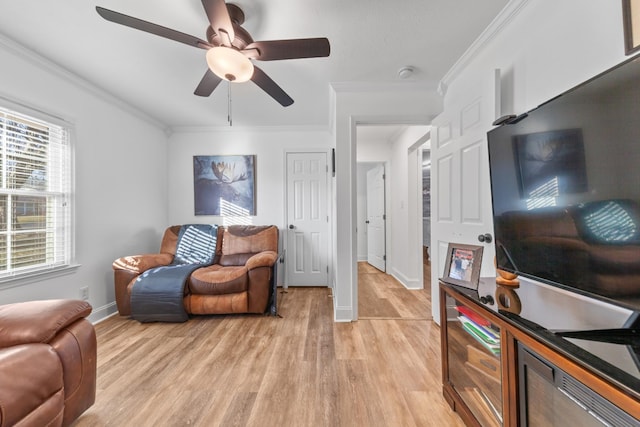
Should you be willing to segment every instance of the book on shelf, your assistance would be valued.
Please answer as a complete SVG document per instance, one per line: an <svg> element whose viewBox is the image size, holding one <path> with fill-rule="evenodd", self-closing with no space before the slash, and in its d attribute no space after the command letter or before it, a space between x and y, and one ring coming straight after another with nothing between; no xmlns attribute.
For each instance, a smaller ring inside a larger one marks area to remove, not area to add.
<svg viewBox="0 0 640 427"><path fill-rule="evenodd" d="M463 315L477 324L483 326L489 326L491 325L490 321L481 316L477 314L466 306L455 306L456 310Z"/></svg>
<svg viewBox="0 0 640 427"><path fill-rule="evenodd" d="M499 344L500 340L499 332L489 327L480 325L475 322L464 315L460 315L458 318L463 324L467 324L470 327L488 343L493 344Z"/></svg>
<svg viewBox="0 0 640 427"><path fill-rule="evenodd" d="M494 336L499 338L500 333L497 329L493 327L492 323L488 320L480 315L477 314L473 311L467 307L463 306L455 306L456 310L462 315L479 326L483 327L486 331Z"/></svg>
<svg viewBox="0 0 640 427"><path fill-rule="evenodd" d="M466 317L462 315L458 317L463 327L463 329L485 348L495 355L500 355L500 340L499 335L496 335L494 330L487 330L487 328L477 324Z"/></svg>

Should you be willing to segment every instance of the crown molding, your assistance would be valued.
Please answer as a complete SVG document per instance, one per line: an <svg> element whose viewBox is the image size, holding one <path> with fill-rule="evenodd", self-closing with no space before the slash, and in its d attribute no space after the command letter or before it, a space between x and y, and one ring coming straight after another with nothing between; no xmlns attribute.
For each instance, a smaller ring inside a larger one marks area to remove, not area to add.
<svg viewBox="0 0 640 427"><path fill-rule="evenodd" d="M483 49L492 40L501 32L503 28L515 18L527 4L530 0L510 0L507 4L489 25L454 64L441 80L438 85L438 93L444 96L451 83Z"/></svg>
<svg viewBox="0 0 640 427"><path fill-rule="evenodd" d="M91 82L45 57L33 51L0 32L0 45L28 62L45 71L52 73L79 88L99 98L108 103L113 105L162 130L166 133L169 131L167 125L161 121L127 102L115 96Z"/></svg>

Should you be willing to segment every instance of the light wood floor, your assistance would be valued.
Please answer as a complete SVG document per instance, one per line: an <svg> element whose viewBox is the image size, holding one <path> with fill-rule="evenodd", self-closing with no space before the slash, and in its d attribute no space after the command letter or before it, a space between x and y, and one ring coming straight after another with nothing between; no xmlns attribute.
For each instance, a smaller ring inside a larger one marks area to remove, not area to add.
<svg viewBox="0 0 640 427"><path fill-rule="evenodd" d="M423 272L425 284L424 289L408 291L403 285L390 275L382 273L376 268L365 262L358 262L358 316L359 320L368 319L403 319L428 320L432 319L431 309L430 264L423 264Z"/></svg>
<svg viewBox="0 0 640 427"><path fill-rule="evenodd" d="M288 293L279 295L281 318L262 316L197 316L182 324L145 324L115 316L96 325L98 340L97 402L76 422L74 426L309 426L463 426L462 422L445 402L441 394L441 376L439 328L428 318L426 306L416 312L401 291L392 291L397 314L412 313L418 320L398 318L391 320L373 319L347 323L333 323L332 302L327 288L289 288Z"/></svg>

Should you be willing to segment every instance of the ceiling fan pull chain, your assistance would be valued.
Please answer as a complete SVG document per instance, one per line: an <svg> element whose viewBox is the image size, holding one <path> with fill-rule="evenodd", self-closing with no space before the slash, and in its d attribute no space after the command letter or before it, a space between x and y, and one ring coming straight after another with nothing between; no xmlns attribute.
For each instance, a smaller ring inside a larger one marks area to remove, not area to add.
<svg viewBox="0 0 640 427"><path fill-rule="evenodd" d="M228 87L228 121L231 128L232 125L232 111L231 92L231 82L229 82L227 83Z"/></svg>

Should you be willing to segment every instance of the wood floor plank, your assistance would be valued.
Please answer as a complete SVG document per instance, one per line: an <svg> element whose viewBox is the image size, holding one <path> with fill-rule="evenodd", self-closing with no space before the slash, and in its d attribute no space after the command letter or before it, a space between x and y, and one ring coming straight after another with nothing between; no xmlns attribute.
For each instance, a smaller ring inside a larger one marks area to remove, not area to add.
<svg viewBox="0 0 640 427"><path fill-rule="evenodd" d="M340 425L346 425L346 420L354 420L356 425L367 426L372 426L379 425L384 419L384 411L382 406L377 404L376 400L372 395L372 390L376 386L375 377L369 373L369 365L367 361L363 360L343 360L339 362L339 385L341 389L345 390L344 396L338 399L338 419L345 421Z"/></svg>
<svg viewBox="0 0 640 427"><path fill-rule="evenodd" d="M227 410L221 424L225 426L234 427L241 427L247 425L248 419L257 396L257 393L253 392L235 393L231 404Z"/></svg>
<svg viewBox="0 0 640 427"><path fill-rule="evenodd" d="M334 331L336 354L336 359L352 359L350 360L365 359L367 356L367 352L360 330L361 322L351 322L349 323L339 323L334 325Z"/></svg>
<svg viewBox="0 0 640 427"><path fill-rule="evenodd" d="M139 426L258 426L262 427L301 426L369 427L384 426L462 426L461 422L441 396L439 327L430 320L407 318L362 320L350 323L334 323L333 318L333 301L326 288L289 288L287 293L280 294L279 317L251 315L217 316L196 316L181 324L141 323L115 315L95 326L98 340L97 402L75 422L74 427ZM388 277L377 277L373 286L384 284ZM411 304L411 298L400 295L397 300ZM414 292L393 286L394 292ZM387 292L380 286L376 292Z"/></svg>
<svg viewBox="0 0 640 427"><path fill-rule="evenodd" d="M275 337L274 342L274 351L269 368L265 374L249 421L249 425L279 426L306 417L306 412L301 410L300 406L310 403L301 401L304 389L308 386L304 371L315 364L301 360L301 349L305 341L299 340L294 342L288 337Z"/></svg>
<svg viewBox="0 0 640 427"><path fill-rule="evenodd" d="M410 409L415 418L416 424L420 426L431 426L464 427L465 425L461 419L457 415L449 410L440 391L410 391L405 393L405 398Z"/></svg>
<svg viewBox="0 0 640 427"><path fill-rule="evenodd" d="M359 313L359 318L396 318L400 316L397 310L391 302L386 298L386 288L395 286L395 283L386 280L386 275L378 273L365 273L359 275L358 299Z"/></svg>
<svg viewBox="0 0 640 427"><path fill-rule="evenodd" d="M372 368L389 375L393 378L393 382L401 386L403 390L419 390L424 389L425 383L424 375L415 375L415 371L424 371L424 365L423 358L414 352L410 347L404 335L403 329L407 325L399 325L397 321L391 320L374 320L367 322L369 327L365 329L365 342L375 342L375 346L368 348L371 360L377 364ZM402 353L397 349L403 349Z"/></svg>

